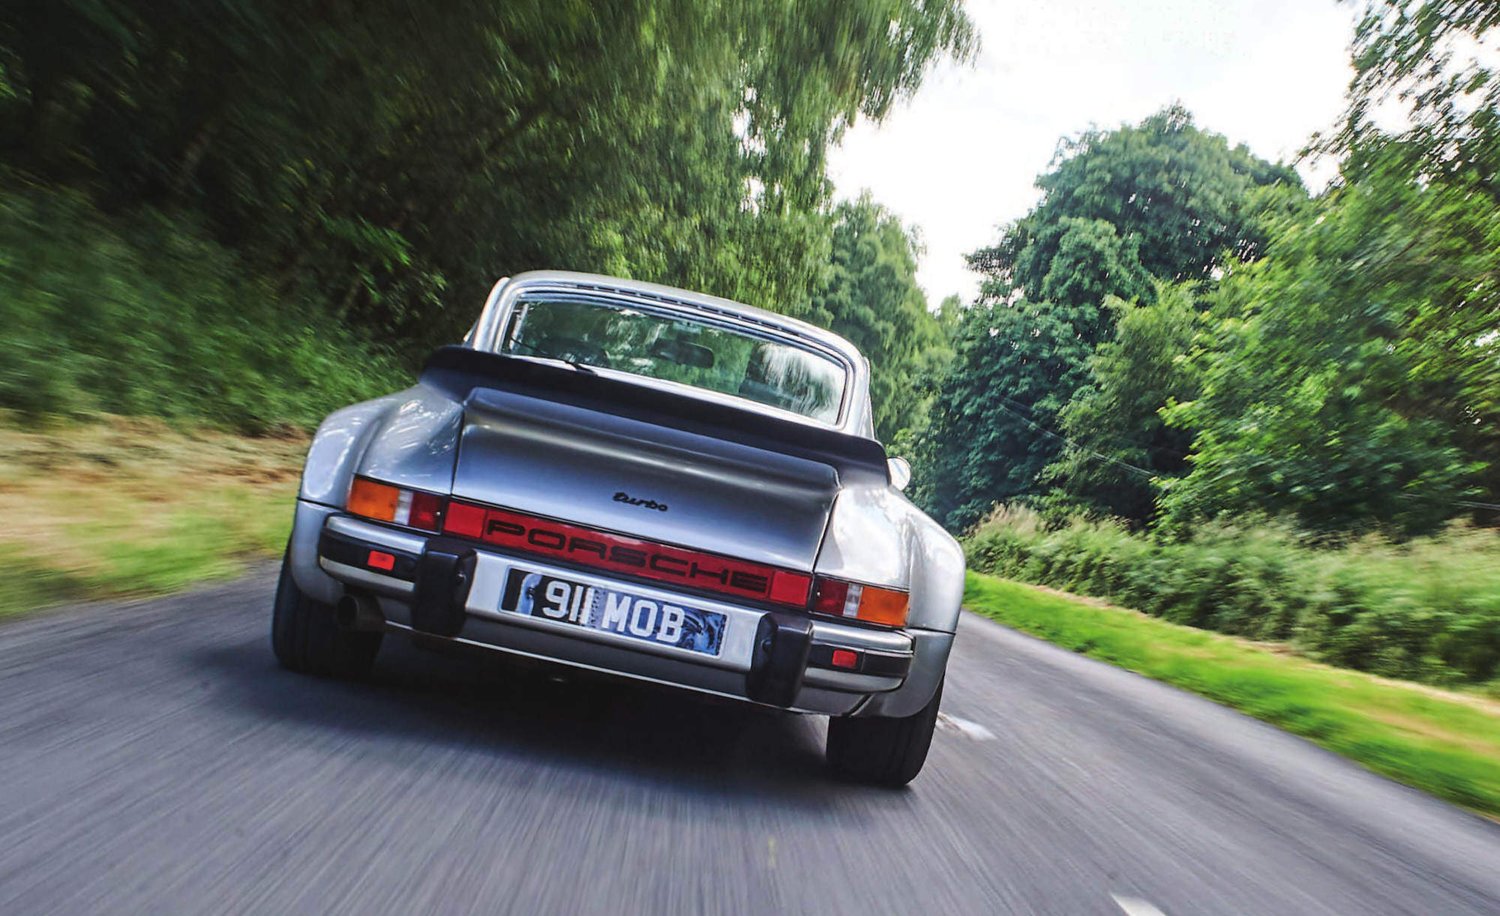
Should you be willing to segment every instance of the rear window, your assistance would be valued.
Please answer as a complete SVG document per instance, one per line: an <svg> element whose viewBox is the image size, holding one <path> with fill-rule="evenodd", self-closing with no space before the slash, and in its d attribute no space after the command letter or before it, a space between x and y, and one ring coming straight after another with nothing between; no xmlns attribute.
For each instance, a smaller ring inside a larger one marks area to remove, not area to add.
<svg viewBox="0 0 1500 916"><path fill-rule="evenodd" d="M503 354L557 360L683 384L764 404L832 425L838 421L847 374L841 362L815 351L675 315L634 308L620 303L565 297L529 297L517 302L498 348Z"/></svg>

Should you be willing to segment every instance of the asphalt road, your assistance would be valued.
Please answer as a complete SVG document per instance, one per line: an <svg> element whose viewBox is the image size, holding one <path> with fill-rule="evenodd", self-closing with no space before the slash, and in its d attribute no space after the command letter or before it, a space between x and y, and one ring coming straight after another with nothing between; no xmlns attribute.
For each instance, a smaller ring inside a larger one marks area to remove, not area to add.
<svg viewBox="0 0 1500 916"><path fill-rule="evenodd" d="M66 610L0 627L0 913L767 913L1350 914L1500 913L1500 827L1367 773L1299 740L1188 695L971 618L965 619L929 767L908 790L893 792L828 782L820 769L823 723L622 684L555 683L539 675L421 652L390 638L372 685L313 680L276 669L266 639L272 576L264 573L229 586L146 604Z"/></svg>

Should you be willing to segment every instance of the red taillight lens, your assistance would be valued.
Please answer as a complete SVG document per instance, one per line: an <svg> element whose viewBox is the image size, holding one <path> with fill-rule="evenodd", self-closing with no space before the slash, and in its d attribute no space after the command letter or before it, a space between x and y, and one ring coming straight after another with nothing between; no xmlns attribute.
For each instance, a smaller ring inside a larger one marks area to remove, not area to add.
<svg viewBox="0 0 1500 916"><path fill-rule="evenodd" d="M817 580L812 606L813 612L838 616L845 616L845 605L849 583L832 579L821 578Z"/></svg>
<svg viewBox="0 0 1500 916"><path fill-rule="evenodd" d="M903 626L907 620L909 605L908 592L820 577L816 581L812 607L814 613L857 619L866 622L895 627Z"/></svg>
<svg viewBox="0 0 1500 916"><path fill-rule="evenodd" d="M408 524L412 527L435 532L439 530L444 500L437 495L423 492L413 492L410 507L410 515Z"/></svg>
<svg viewBox="0 0 1500 916"><path fill-rule="evenodd" d="M772 574L768 598L775 602L796 606L806 606L812 583L812 577L804 574L778 570Z"/></svg>
<svg viewBox="0 0 1500 916"><path fill-rule="evenodd" d="M404 489L363 478L354 478L346 506L349 512L368 518L435 532L439 530L445 501L443 497L428 493Z"/></svg>

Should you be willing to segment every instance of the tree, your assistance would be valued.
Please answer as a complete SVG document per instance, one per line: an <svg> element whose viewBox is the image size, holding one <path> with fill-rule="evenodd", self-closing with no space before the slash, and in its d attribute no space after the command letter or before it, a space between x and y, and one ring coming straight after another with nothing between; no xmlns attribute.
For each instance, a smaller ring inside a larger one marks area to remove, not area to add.
<svg viewBox="0 0 1500 916"><path fill-rule="evenodd" d="M1382 163L1366 162L1361 176L1280 224L1262 262L1234 267L1216 294L1220 323L1211 335L1218 343L1201 357L1202 394L1168 411L1169 424L1196 430L1190 473L1167 493L1166 509L1178 522L1253 509L1294 514L1305 528L1328 533L1384 528L1407 534L1428 531L1475 500L1496 500L1495 455L1500 454L1500 286L1500 224L1492 199L1480 187L1453 180L1433 184L1409 170L1410 154L1396 151Z"/></svg>
<svg viewBox="0 0 1500 916"><path fill-rule="evenodd" d="M1408 171L1423 173L1428 181L1442 181L1446 175L1477 178L1492 197L1500 194L1494 178L1500 165L1500 69L1495 66L1500 7L1481 0L1365 0L1353 47L1354 78L1342 129L1318 144L1322 152L1342 157L1344 174L1356 177L1367 168L1390 169L1393 156L1401 156ZM1398 134L1390 136L1380 126L1382 120L1403 124Z"/></svg>
<svg viewBox="0 0 1500 916"><path fill-rule="evenodd" d="M284 290L312 290L343 318L414 353L456 335L496 276L541 265L592 269L678 284L794 311L805 302L828 257L826 150L856 118L879 118L916 87L933 60L970 51L973 30L958 0L773 0L765 2L494 0L327 0L20 0L0 7L0 147L7 162L51 182L87 184L114 208L145 204L198 213L259 272L273 276Z"/></svg>
<svg viewBox="0 0 1500 916"><path fill-rule="evenodd" d="M1264 240L1254 218L1251 189L1278 184L1301 185L1293 169L1257 158L1243 146L1230 147L1224 137L1197 128L1187 110L1175 105L1136 124L1109 131L1091 130L1062 143L1050 171L1036 181L1043 199L1031 212L1005 229L998 244L972 254L971 263L985 275L1001 297L1018 290L1036 301L1052 301L1058 294L1068 295L1070 277L1058 273L1056 263L1070 218L1107 222L1137 259L1146 276L1172 281L1206 278L1227 256L1253 259ZM1123 261L1109 291L1128 300L1140 294L1141 273ZM1100 303L1098 282L1078 285L1066 304Z"/></svg>
<svg viewBox="0 0 1500 916"><path fill-rule="evenodd" d="M1047 489L1041 473L1056 461L1066 440L1058 414L1088 377L1089 355L1113 336L1116 312L1107 301L1150 302L1154 281L1209 279L1230 255L1254 256L1265 242L1255 215L1257 190L1297 179L1288 169L1258 159L1218 135L1199 130L1185 111L1174 106L1137 124L1112 131L1090 131L1062 145L1051 170L1037 181L1043 200L1025 216L1005 228L998 244L971 254L969 263L983 275L979 305L970 311L974 326L966 324L921 452L933 475L923 477L917 492L955 528L970 524L997 501L1037 501ZM1145 443L1160 432L1144 417L1145 426L1132 432L1131 442Z"/></svg>
<svg viewBox="0 0 1500 916"><path fill-rule="evenodd" d="M1167 426L1159 414L1172 403L1193 400L1199 388L1189 357L1203 328L1196 301L1197 283L1162 284L1149 304L1133 304L1117 298L1108 302L1115 316L1116 337L1102 344L1088 360L1088 379L1059 414L1059 426L1067 441L1057 459L1042 476L1052 487L1045 500L1052 509L1121 519L1139 527L1154 519L1160 484L1184 473L1192 431Z"/></svg>
<svg viewBox="0 0 1500 916"><path fill-rule="evenodd" d="M1342 157L1340 182L1311 211L1282 220L1265 263L1233 271L1220 292L1227 306L1221 346L1205 356L1203 395L1168 414L1171 422L1198 426L1191 473L1169 495L1168 510L1180 520L1256 507L1294 513L1305 526L1325 532L1388 528L1407 533L1429 530L1447 518L1473 510L1480 519L1500 495L1500 339L1494 252L1500 237L1500 85L1493 62L1500 9L1470 0L1367 0L1354 43L1355 72L1343 128L1318 144L1321 152ZM1377 110L1394 107L1401 127L1393 134L1381 129Z"/></svg>
<svg viewBox="0 0 1500 916"><path fill-rule="evenodd" d="M926 400L924 378L942 363L948 345L937 319L927 310L925 297L915 278L918 249L914 236L892 215L867 195L835 207L830 264L811 302L809 319L828 327L854 342L871 362L871 388L877 435L887 442L916 423L923 414Z"/></svg>
<svg viewBox="0 0 1500 916"><path fill-rule="evenodd" d="M965 310L961 297L957 294L950 294L941 301L935 315L945 340L951 343L956 334Z"/></svg>
<svg viewBox="0 0 1500 916"><path fill-rule="evenodd" d="M1058 307L1021 300L1013 303L979 303L967 311L958 330L953 361L934 401L927 430L916 443L914 498L952 531L965 530L981 519L994 504L1034 496L1037 477L1055 457L1060 438L1049 426L1082 379L1089 348L1068 312Z"/></svg>

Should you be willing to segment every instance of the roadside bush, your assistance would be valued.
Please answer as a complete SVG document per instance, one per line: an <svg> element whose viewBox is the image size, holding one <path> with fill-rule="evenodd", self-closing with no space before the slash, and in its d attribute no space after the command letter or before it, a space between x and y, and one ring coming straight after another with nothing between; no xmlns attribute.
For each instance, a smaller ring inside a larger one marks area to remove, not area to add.
<svg viewBox="0 0 1500 916"><path fill-rule="evenodd" d="M247 274L234 255L179 218L146 209L126 217L106 217L81 193L30 187L12 176L0 174L0 375L0 406L31 416L105 412L200 420L256 434L283 425L310 426L332 407L405 386L411 377L376 347L340 326L322 304L276 295L270 283Z"/></svg>
<svg viewBox="0 0 1500 916"><path fill-rule="evenodd" d="M1439 683L1482 683L1500 677L1500 534L1457 525L1439 535L1398 544L1372 537L1338 548L1319 548L1304 542L1291 529L1270 522L1241 527L1222 526L1202 528L1190 540L1170 542L1131 534L1113 523L1077 521L1049 527L1035 514L1023 509L999 508L965 539L970 566L976 570L1102 598L1177 623L1265 640L1291 641L1308 654L1330 663L1393 677Z"/></svg>

